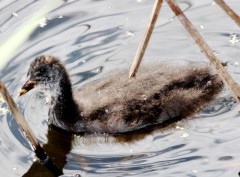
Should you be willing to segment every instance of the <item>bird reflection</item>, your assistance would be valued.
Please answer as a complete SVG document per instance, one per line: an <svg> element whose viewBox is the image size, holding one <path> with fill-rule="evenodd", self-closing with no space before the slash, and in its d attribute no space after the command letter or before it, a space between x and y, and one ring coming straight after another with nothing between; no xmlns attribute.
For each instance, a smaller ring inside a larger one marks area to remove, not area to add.
<svg viewBox="0 0 240 177"><path fill-rule="evenodd" d="M89 135L93 138L103 137L104 136L109 138L106 138L106 143L110 142L110 138L111 140L111 144L112 142L119 143L131 143L142 139L153 132L154 131L163 131L173 127L176 124L168 124L166 123L165 127L166 128L162 127L164 129L159 129L159 126L155 128L150 128L140 130L142 131L131 132L123 134L116 134L112 135L106 134L94 134L94 137L89 134L74 134L63 130L51 124L50 123L48 127L47 138L47 143L43 145L43 148L47 154L54 163L58 169L62 171L67 162L67 156L71 150L72 148L72 143L74 140L75 135L88 139ZM55 177L56 175L45 166L38 160L34 162L33 163L29 169L23 176L24 177L37 177L41 176L48 177ZM84 161L84 157L82 157L83 159L82 160ZM94 140L91 142L94 143Z"/></svg>
<svg viewBox="0 0 240 177"><path fill-rule="evenodd" d="M65 165L67 161L67 159L66 155L70 152L71 148L71 143L73 138L73 134L67 132L56 127L52 125L49 125L47 135L47 139L48 139L47 143L43 145L43 148L52 161L54 161L55 164L61 171ZM41 176L48 177L52 177L57 176L46 167L39 161L37 160L32 164L30 168L23 176L24 177L37 177Z"/></svg>

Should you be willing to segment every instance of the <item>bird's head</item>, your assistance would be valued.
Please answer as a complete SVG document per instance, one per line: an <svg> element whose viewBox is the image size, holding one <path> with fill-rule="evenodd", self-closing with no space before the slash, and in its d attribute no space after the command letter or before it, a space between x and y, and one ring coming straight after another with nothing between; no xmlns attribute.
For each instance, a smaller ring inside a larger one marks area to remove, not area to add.
<svg viewBox="0 0 240 177"><path fill-rule="evenodd" d="M53 84L57 83L65 72L65 70L63 66L60 61L56 58L52 56L42 56L38 57L32 62L28 71L28 74L29 78L24 85L23 85L19 94L20 96L26 93L32 89L39 85L46 85Z"/></svg>

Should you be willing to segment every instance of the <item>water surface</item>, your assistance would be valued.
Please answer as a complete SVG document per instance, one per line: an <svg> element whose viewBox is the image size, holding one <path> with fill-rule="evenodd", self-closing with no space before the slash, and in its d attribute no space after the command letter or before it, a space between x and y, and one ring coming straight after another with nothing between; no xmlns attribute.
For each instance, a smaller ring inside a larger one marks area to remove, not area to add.
<svg viewBox="0 0 240 177"><path fill-rule="evenodd" d="M121 143L106 135L90 135L86 137L77 136L73 137L48 129L47 120L47 110L46 101L40 92L32 92L21 98L18 97L18 91L25 81L28 68L30 63L36 56L45 54L60 57L69 71L75 90L92 80L106 76L119 69L129 67L133 59L139 43L143 35L154 1L150 0L122 0L118 2L111 0L93 0L81 1L71 0L67 2L59 1L58 5L37 22L38 26L27 36L25 41L15 50L11 54L10 62L1 70L1 79L5 83L23 112L39 141L48 149L55 154L59 162L64 168L64 176L152 176L162 176L167 177L178 176L189 177L202 176L207 177L236 176L240 168L240 131L238 127L240 120L237 106L230 92L226 89L215 101L211 103L191 120L178 123L178 126L168 130L153 133L133 142ZM240 83L239 74L240 69L239 62L240 37L239 28L212 0L190 0L188 1L178 1L180 6L222 61L228 63L228 70L236 82ZM144 58L143 64L151 62L164 62L168 61L179 62L209 62L207 59L165 3L164 3L153 35ZM27 176L39 175L48 176L40 166L38 170L31 167L35 160L34 154L10 113L1 112L0 121L0 176L8 177ZM46 0L29 0L23 1L6 0L0 2L0 43L3 44L16 33L24 29L23 24L30 19L45 6ZM240 3L236 0L231 0L227 2L237 13L240 8ZM5 103L1 103L2 108L6 107ZM6 47L12 48L12 44Z"/></svg>

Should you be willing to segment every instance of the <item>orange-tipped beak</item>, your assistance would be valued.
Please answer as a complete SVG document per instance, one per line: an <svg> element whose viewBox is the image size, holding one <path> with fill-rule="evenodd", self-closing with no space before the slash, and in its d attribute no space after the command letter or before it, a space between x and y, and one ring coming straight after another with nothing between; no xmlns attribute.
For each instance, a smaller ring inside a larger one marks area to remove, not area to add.
<svg viewBox="0 0 240 177"><path fill-rule="evenodd" d="M37 83L37 82L32 80L28 80L23 86L20 91L19 94L19 96L21 96L28 92L29 91L34 88Z"/></svg>

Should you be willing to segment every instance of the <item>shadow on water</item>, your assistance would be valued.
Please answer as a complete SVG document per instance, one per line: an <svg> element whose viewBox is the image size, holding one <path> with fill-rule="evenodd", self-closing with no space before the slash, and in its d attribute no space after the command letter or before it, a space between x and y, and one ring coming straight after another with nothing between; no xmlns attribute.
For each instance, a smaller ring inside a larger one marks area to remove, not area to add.
<svg viewBox="0 0 240 177"><path fill-rule="evenodd" d="M47 135L47 139L48 139L47 143L42 146L45 151L49 156L55 163L58 168L62 170L65 165L67 161L67 159L66 155L70 152L71 148L71 144L73 137L73 135L64 131L60 131L60 130L50 125L48 129ZM45 176L49 177L54 176L48 169L37 160L32 165L28 171L22 176L24 177Z"/></svg>
<svg viewBox="0 0 240 177"><path fill-rule="evenodd" d="M114 142L123 145L127 143L128 144L144 139L148 135L152 133L156 129L145 129L141 131L127 133L127 134L110 135L106 134L81 134L75 135L56 127L52 125L49 125L47 135L47 143L43 145L43 148L47 154L54 162L57 167L62 171L68 162L67 169L70 170L76 171L82 170L89 174L102 174L101 169L107 169L108 173L115 172L113 173L120 172L123 174L130 172L134 172L143 174L159 170L160 169L170 168L172 166L182 163L196 160L204 158L201 156L176 157L169 160L159 160L156 162L152 162L144 163L149 159L173 152L183 148L187 145L183 144L174 145L158 151L146 153L141 153L119 156L103 156L103 157L88 155L82 155L78 152L77 154L71 153L72 147L75 137L80 137L88 139L89 137L93 138L91 143L95 144L98 138L105 138L106 144ZM29 169L22 177L40 177L38 176L54 177L54 173L50 171L41 163L38 160L33 163ZM123 162L131 162L130 166L125 166ZM170 135L171 134L167 134L167 135L159 137L160 139ZM188 156L191 154L192 150L189 150ZM112 142L107 140L111 138ZM170 126L164 129L170 128L172 126ZM111 163L111 167L109 166Z"/></svg>
<svg viewBox="0 0 240 177"><path fill-rule="evenodd" d="M43 145L43 148L47 154L54 162L57 167L62 171L67 162L67 156L70 152L72 148L72 143L74 139L74 135L68 132L56 127L52 125L49 125L47 135L47 143ZM103 162L104 164L118 162L128 159L143 158L144 154L135 155L131 155L129 158L125 156L116 158L112 157L98 160L94 157L95 158L90 158L86 156L82 156L79 154L77 154L78 160L78 168L84 168L85 165L81 166L81 162L88 162L91 167L91 162L95 162L94 164L97 165L96 162L100 164L99 168ZM54 174L50 171L37 159L31 166L27 172L22 177L37 177L41 176L54 177ZM141 139L145 136L152 131L145 131L144 134L138 134L134 133L122 136L120 135L115 136L115 140L119 143L126 143L130 143L137 140ZM164 150L157 152L154 156L161 154L184 147L184 145L179 145L171 147ZM126 169L129 170L139 170L147 166L141 167L133 166ZM167 164L181 163L184 159L177 160L173 160ZM71 162L70 169L74 166L74 170L76 170L75 162ZM88 173L98 173L93 170L87 170ZM86 136L83 134L78 134L78 138L80 136ZM125 169L116 169L119 170L126 170L125 166ZM102 137L106 135L98 135ZM97 169L96 165L93 169ZM130 137L128 140L126 136ZM97 136L93 137L97 139ZM150 166L155 164L149 164ZM15 134L16 138L18 136ZM150 155L145 155L148 156Z"/></svg>

